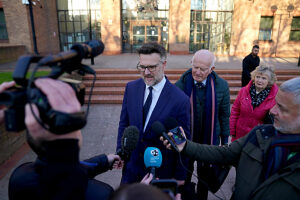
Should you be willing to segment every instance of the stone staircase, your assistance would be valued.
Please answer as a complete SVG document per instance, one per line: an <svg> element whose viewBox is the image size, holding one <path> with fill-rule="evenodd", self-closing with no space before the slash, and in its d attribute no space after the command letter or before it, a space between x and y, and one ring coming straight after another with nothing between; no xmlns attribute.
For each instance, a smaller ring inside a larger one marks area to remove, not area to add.
<svg viewBox="0 0 300 200"><path fill-rule="evenodd" d="M97 73L95 85L92 96L91 101L92 104L122 104L123 96L125 89L126 84L130 81L140 78L139 73L134 69L96 69L96 73ZM220 69L214 71L228 82L230 89L230 102L233 103L241 87L241 70ZM276 70L277 78L278 79L277 84L280 85L284 81L295 77L300 76L300 70L294 69L296 70L289 69L285 70ZM166 69L165 73L170 81L174 83L178 80L182 73L186 71L186 69ZM87 103L89 93L91 89L93 77L92 75L87 75L82 79L86 87L86 93L85 100Z"/></svg>

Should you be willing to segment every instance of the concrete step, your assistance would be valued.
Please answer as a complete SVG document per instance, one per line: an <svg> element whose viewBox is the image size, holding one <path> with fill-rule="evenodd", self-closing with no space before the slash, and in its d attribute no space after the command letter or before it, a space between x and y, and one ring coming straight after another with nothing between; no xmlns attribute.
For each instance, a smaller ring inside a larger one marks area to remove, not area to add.
<svg viewBox="0 0 300 200"><path fill-rule="evenodd" d="M139 74L97 74L96 79L97 80L135 80L141 77L140 76ZM221 77L226 80L241 80L241 75L239 74L220 74L220 78ZM287 75L282 75L280 74L276 76L278 80L287 80L292 78L296 76L291 74ZM168 79L171 80L179 80L181 74L167 74ZM93 80L94 78L95 77L91 75L87 75L85 76L84 76L83 80Z"/></svg>
<svg viewBox="0 0 300 200"><path fill-rule="evenodd" d="M123 95L92 95L91 100L91 104L122 104L123 99ZM234 103L235 98L236 100L237 95L230 95L230 102L231 104ZM86 105L88 102L88 98L86 95L85 100Z"/></svg>
<svg viewBox="0 0 300 200"><path fill-rule="evenodd" d="M136 69L96 69L97 77L91 100L91 104L121 104L122 102L126 84L130 81L135 80L140 78L140 75ZM230 90L230 102L233 103L237 95L241 88L241 70L229 70L215 70L218 74L228 82ZM278 82L277 80L277 84L279 85L284 81L300 75L300 70L278 70L276 71ZM166 69L165 72L170 82L174 84L180 77L182 73L186 71L186 69ZM83 78L83 81L86 87L86 94L90 92L92 83L93 76L88 75ZM86 95L85 99L86 103L88 96Z"/></svg>
<svg viewBox="0 0 300 200"><path fill-rule="evenodd" d="M97 74L139 74L139 73L135 68L133 69L123 69L115 68L112 68L108 69L93 69L95 70ZM278 69L275 71L277 75L289 75L291 74L296 75L300 75L300 69ZM238 74L240 75L242 71L242 69L216 69L213 71L215 71L219 74ZM189 68L171 69L166 68L165 70L165 74L181 74L187 70Z"/></svg>

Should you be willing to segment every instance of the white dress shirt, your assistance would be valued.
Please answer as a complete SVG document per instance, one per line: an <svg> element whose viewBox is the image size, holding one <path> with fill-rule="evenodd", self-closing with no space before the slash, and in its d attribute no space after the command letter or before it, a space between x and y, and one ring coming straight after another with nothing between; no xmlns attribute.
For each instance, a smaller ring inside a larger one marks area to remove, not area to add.
<svg viewBox="0 0 300 200"><path fill-rule="evenodd" d="M152 113L155 107L160 96L162 90L166 82L166 78L164 76L163 78L160 82L153 86L152 93L152 102L150 107L145 121L144 130L144 132L146 128ZM146 85L144 97L144 101L143 105L144 105L149 94L149 89L147 88L151 87Z"/></svg>

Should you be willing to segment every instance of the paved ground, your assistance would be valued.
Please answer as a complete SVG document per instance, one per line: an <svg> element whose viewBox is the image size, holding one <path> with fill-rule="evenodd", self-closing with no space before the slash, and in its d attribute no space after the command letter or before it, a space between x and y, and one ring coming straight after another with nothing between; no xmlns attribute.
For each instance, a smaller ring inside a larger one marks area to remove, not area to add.
<svg viewBox="0 0 300 200"><path fill-rule="evenodd" d="M138 55L136 54L131 54L125 53L120 55L109 56L101 55L95 58L95 65L92 66L95 68L133 68L137 65L137 61ZM261 58L261 64L265 64L273 66L277 69L300 69L297 65L298 61L298 58ZM216 57L216 69L241 69L243 57L224 56L226 57ZM167 68L189 68L192 55L190 54L188 55L168 55L168 59ZM16 65L16 62L11 62L13 63L0 64L0 70L13 70ZM90 65L90 60L86 60L83 63Z"/></svg>
<svg viewBox="0 0 300 200"><path fill-rule="evenodd" d="M113 153L115 149L119 117L121 109L121 105L93 105L90 110L87 126L82 130L84 141L80 156L82 160L101 153ZM135 68L137 61L137 54L121 54L123 55L111 56L98 56L95 60L94 68ZM300 69L297 66L298 58L261 58L261 61L274 66L279 69ZM237 69L241 69L242 58L236 57L217 57L216 68ZM184 55L180 56L170 55L168 59L168 68L181 68L189 66L192 55ZM101 180L111 185L115 188L118 187L121 175L121 172L117 170L113 170L98 176L97 179ZM229 199L231 194L231 190L234 183L235 175L234 169L232 169L222 188L223 189L216 194L223 199ZM0 180L0 200L8 200L7 192L8 190L8 182L11 172L11 170L5 177ZM33 161L35 157L34 153L29 152L17 163L15 167L22 163L29 161ZM0 71L13 70L16 63L0 64ZM211 195L210 194L209 199L218 199ZM89 60L83 63L90 64Z"/></svg>

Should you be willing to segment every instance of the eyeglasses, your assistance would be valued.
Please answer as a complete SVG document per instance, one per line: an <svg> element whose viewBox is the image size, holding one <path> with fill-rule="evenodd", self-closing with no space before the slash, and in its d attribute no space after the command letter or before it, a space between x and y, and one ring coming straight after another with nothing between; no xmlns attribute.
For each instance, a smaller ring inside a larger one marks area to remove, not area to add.
<svg viewBox="0 0 300 200"><path fill-rule="evenodd" d="M137 64L137 68L138 70L144 72L147 68L150 72L154 72L156 70L156 66L157 68L161 63L160 61L158 64L154 65L150 65L146 66L144 65L140 65L140 63Z"/></svg>

